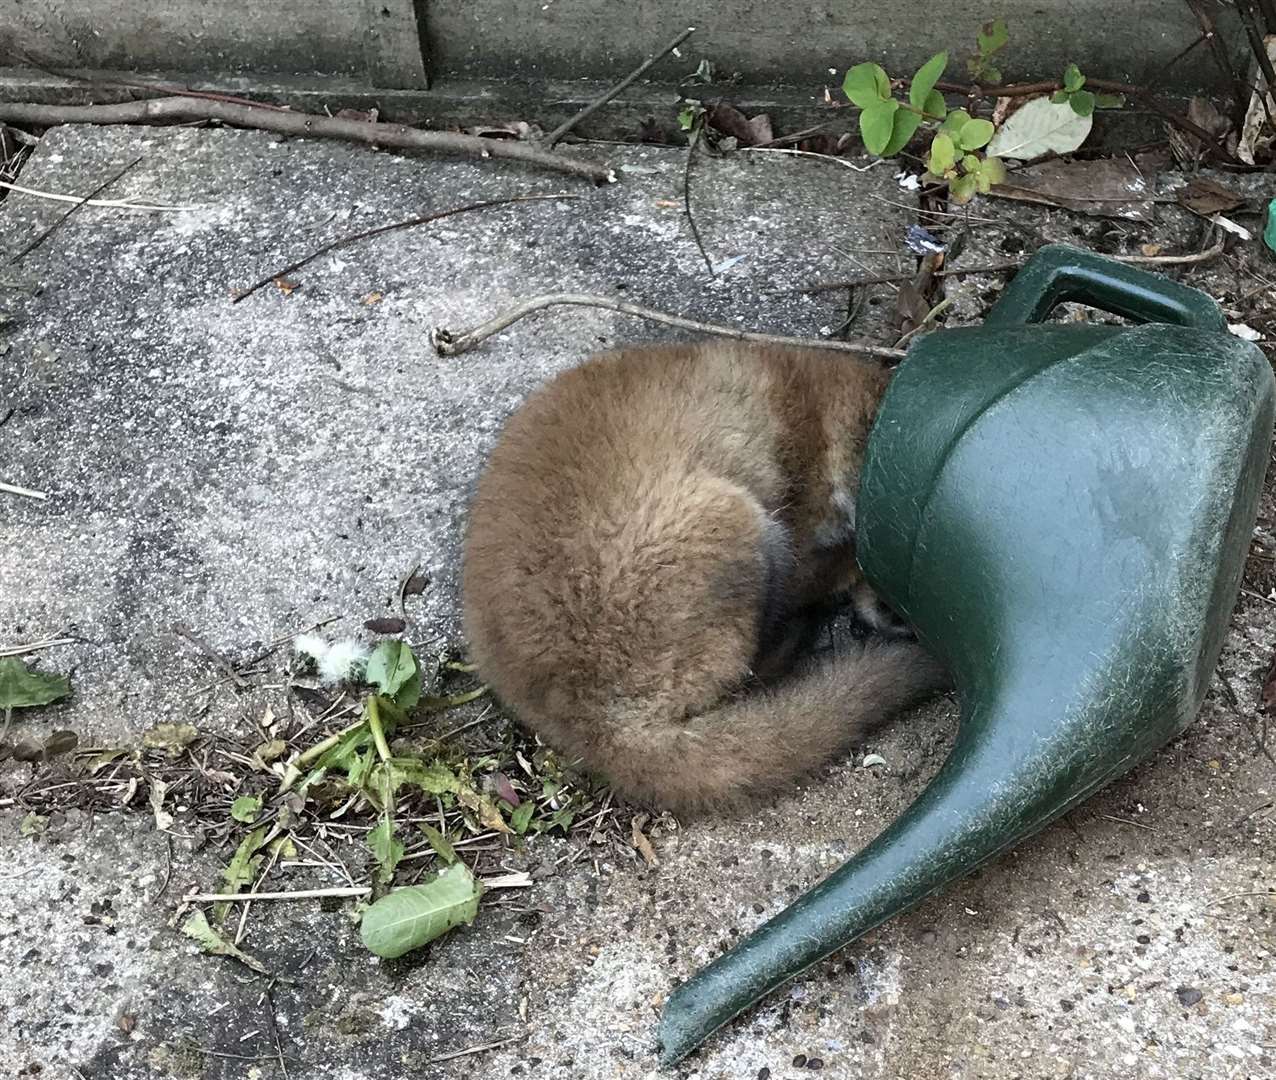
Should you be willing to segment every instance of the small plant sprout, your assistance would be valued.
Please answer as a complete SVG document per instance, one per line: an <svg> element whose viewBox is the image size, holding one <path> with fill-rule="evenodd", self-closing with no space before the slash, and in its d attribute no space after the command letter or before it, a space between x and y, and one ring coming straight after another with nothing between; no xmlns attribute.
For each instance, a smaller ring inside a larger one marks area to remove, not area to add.
<svg viewBox="0 0 1276 1080"><path fill-rule="evenodd" d="M1120 108L1124 103L1124 96L1117 94L1096 94L1084 88L1086 78L1075 63L1069 63L1062 78L1062 88L1054 93L1049 100L1054 104L1068 104L1079 117L1090 117L1096 108Z"/></svg>
<svg viewBox="0 0 1276 1080"><path fill-rule="evenodd" d="M994 56L1007 45L1009 38L1006 22L1002 19L998 18L984 24L977 36L977 53L967 60L967 67L972 78L978 83L985 85L995 85L1002 81L1002 73L993 63Z"/></svg>

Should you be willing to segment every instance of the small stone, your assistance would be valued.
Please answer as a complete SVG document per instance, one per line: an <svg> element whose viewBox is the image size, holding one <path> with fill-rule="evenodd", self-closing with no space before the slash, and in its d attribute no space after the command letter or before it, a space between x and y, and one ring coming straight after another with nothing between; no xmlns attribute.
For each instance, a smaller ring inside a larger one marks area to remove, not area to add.
<svg viewBox="0 0 1276 1080"><path fill-rule="evenodd" d="M771 1075L771 1071L768 1067L764 1067L760 1068L757 1074L757 1080L770 1080Z"/></svg>
<svg viewBox="0 0 1276 1080"><path fill-rule="evenodd" d="M1180 1004L1185 1007L1189 1007L1200 1001L1204 994L1197 988L1185 986L1180 986L1176 991L1176 995Z"/></svg>
<svg viewBox="0 0 1276 1080"><path fill-rule="evenodd" d="M1243 994L1236 992L1225 994L1223 999L1227 1005L1240 1005L1244 1003L1244 998Z"/></svg>
<svg viewBox="0 0 1276 1080"><path fill-rule="evenodd" d="M806 1068L809 1070L819 1070L823 1068L824 1064L823 1059L816 1057L807 1059Z"/></svg>
<svg viewBox="0 0 1276 1080"><path fill-rule="evenodd" d="M1136 897L1136 901L1140 903L1149 903L1151 898L1147 891L1141 891Z"/></svg>
<svg viewBox="0 0 1276 1080"><path fill-rule="evenodd" d="M802 1068L806 1066L807 1058L805 1054L798 1053L792 1060L792 1066L796 1068Z"/></svg>
<svg viewBox="0 0 1276 1080"><path fill-rule="evenodd" d="M1136 937L1137 942L1142 945L1146 945L1150 944L1151 940L1150 936L1145 934L1141 934Z"/></svg>

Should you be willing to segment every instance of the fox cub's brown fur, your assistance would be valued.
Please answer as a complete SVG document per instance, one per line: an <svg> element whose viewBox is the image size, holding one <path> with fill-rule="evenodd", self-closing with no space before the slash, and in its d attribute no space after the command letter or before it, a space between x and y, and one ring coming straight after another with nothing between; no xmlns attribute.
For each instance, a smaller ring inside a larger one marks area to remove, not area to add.
<svg viewBox="0 0 1276 1080"><path fill-rule="evenodd" d="M682 811L710 808L780 789L845 749L865 727L941 684L942 673L915 642L875 643L763 688L755 676L780 674L794 657L806 611L861 584L854 558L855 501L864 447L888 374L859 360L815 350L708 343L625 350L599 356L553 379L511 417L482 476L471 511L464 557L464 618L473 660L499 697L550 744L605 776L625 795Z"/></svg>

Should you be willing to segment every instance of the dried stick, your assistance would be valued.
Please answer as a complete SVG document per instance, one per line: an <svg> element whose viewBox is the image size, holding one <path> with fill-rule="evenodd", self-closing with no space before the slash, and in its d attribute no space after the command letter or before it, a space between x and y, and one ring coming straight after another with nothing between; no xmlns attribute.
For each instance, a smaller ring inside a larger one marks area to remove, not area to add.
<svg viewBox="0 0 1276 1080"><path fill-rule="evenodd" d="M1200 264L1218 257L1224 251L1225 235L1219 238L1212 246L1200 252L1180 255L1147 256L1139 255L1109 255L1104 257L1113 261L1131 265L1154 266L1174 266ZM800 293L813 293L876 284L894 283L913 279L913 274L901 273L859 277L837 281L815 283L785 292ZM935 273L940 277L1005 272L1019 269L1024 265L1024 261L1007 261L999 263L965 268L942 269Z"/></svg>
<svg viewBox="0 0 1276 1080"><path fill-rule="evenodd" d="M236 304L272 282L297 270L325 254L371 237L395 230L418 226L462 213L521 202L578 198L573 194L532 194L478 202L365 230L339 239L323 246L302 258L270 274L235 295L231 302Z"/></svg>
<svg viewBox="0 0 1276 1080"><path fill-rule="evenodd" d="M613 99L649 70L653 66L674 50L695 31L696 27L688 27L678 35L661 50L650 57L625 78L552 131L545 139L546 148L551 148L566 134L584 120Z"/></svg>
<svg viewBox="0 0 1276 1080"><path fill-rule="evenodd" d="M3 482L0 482L0 492L41 500L46 500L48 497L47 493Z"/></svg>
<svg viewBox="0 0 1276 1080"><path fill-rule="evenodd" d="M692 167L696 150L702 134L702 126L698 125L692 129L689 141L684 169L684 179L683 198L685 215L695 243L704 261L710 277L715 277L714 265L705 248L691 208L691 185Z"/></svg>
<svg viewBox="0 0 1276 1080"><path fill-rule="evenodd" d="M454 356L471 350L484 340L532 313L556 305L567 305L595 307L690 331L773 345L814 347L892 360L903 359L904 350L860 342L852 342L830 339L809 339L753 332L689 319L642 306L597 295L569 293L551 293L525 300L484 323L467 331L455 332L438 326L431 332L431 342L439 355Z"/></svg>
<svg viewBox="0 0 1276 1080"><path fill-rule="evenodd" d="M141 162L142 158L138 157L110 176L86 196L80 199L15 255L8 260L8 265L14 265L38 247L84 205L118 180L129 171Z"/></svg>
<svg viewBox="0 0 1276 1080"><path fill-rule="evenodd" d="M275 110L217 100L178 96L102 105L62 106L27 103L0 102L0 120L44 126L73 123L122 124L181 122L208 120L289 135L324 137L384 147L425 150L444 154L511 159L600 182L615 182L615 173L609 166L562 156L524 142L490 139L450 132L426 131L402 125L316 115L292 110Z"/></svg>
<svg viewBox="0 0 1276 1080"><path fill-rule="evenodd" d="M129 200L86 198L41 190L6 181L0 181L0 189L9 190L36 198L60 202L77 203L82 201L89 206L151 212L183 212L203 209L198 205L177 205L142 203Z"/></svg>

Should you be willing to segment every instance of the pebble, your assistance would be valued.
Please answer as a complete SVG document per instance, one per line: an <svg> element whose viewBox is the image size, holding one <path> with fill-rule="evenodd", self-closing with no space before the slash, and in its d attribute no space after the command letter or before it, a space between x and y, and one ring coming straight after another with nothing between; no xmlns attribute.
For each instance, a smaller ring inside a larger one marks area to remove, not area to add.
<svg viewBox="0 0 1276 1080"><path fill-rule="evenodd" d="M1203 996L1203 992L1196 988L1187 986L1180 986L1176 991L1176 995L1180 1004L1188 1008L1201 1000Z"/></svg>
<svg viewBox="0 0 1276 1080"><path fill-rule="evenodd" d="M798 1068L802 1068L806 1066L807 1062L807 1058L805 1054L798 1053L793 1059L792 1062L793 1067Z"/></svg>

